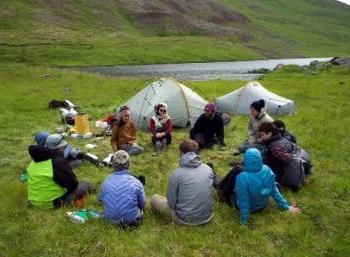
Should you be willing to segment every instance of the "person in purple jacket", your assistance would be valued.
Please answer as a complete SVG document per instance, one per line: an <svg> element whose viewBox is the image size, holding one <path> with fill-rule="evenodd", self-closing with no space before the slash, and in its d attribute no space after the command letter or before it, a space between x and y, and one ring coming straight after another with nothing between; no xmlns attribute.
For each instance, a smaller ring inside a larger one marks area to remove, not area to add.
<svg viewBox="0 0 350 257"><path fill-rule="evenodd" d="M99 199L104 206L104 217L105 221L114 223L124 227L136 226L140 224L143 218L143 211L146 205L146 197L144 187L140 180L133 175L129 169L130 163L130 156L125 150L119 150L114 154L112 162L115 170L103 183Z"/></svg>

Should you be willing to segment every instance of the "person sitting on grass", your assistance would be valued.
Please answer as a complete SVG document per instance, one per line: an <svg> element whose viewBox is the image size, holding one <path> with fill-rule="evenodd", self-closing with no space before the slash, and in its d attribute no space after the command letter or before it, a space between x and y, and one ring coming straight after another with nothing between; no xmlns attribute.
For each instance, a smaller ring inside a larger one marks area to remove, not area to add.
<svg viewBox="0 0 350 257"><path fill-rule="evenodd" d="M254 147L259 149L262 152L264 152L264 148L262 144L261 143L259 136L259 125L265 122L272 122L273 118L266 112L265 103L264 99L260 99L260 100L252 102L250 106L250 117L248 127L248 140L244 142L238 147L238 151L234 151L234 155L238 155L245 152L248 148Z"/></svg>
<svg viewBox="0 0 350 257"><path fill-rule="evenodd" d="M272 170L267 165L263 165L261 155L259 149L251 148L245 152L244 157L243 171L237 176L236 181L235 188L236 206L240 213L240 223L244 225L248 223L251 212L257 212L263 210L268 206L270 197L272 197L281 208L292 213L300 213L302 210L289 204L280 193L275 181L275 176Z"/></svg>
<svg viewBox="0 0 350 257"><path fill-rule="evenodd" d="M131 155L141 154L144 151L143 148L136 143L136 129L134 124L129 117L131 112L129 106L124 106L120 108L119 114L120 116L118 121L114 124L112 128L111 145L113 151L123 150L127 152Z"/></svg>
<svg viewBox="0 0 350 257"><path fill-rule="evenodd" d="M155 115L151 118L149 126L150 131L152 134L152 142L156 149L156 151L155 155L159 155L164 148L171 143L172 136L171 138L171 133L173 129L172 122L168 114L167 113L167 107L166 103L161 103L159 104L158 104L154 107Z"/></svg>
<svg viewBox="0 0 350 257"><path fill-rule="evenodd" d="M102 163L99 159L99 158L94 155L87 153L86 153L78 148L73 148L68 142L64 149L63 155L68 161L71 167L73 168L78 166L81 165L84 160L88 161L94 165L98 167L102 167ZM41 146L45 146L46 140L49 135L50 135L48 132L44 131L40 131L35 134L35 138L34 139L37 144Z"/></svg>
<svg viewBox="0 0 350 257"><path fill-rule="evenodd" d="M224 139L224 122L222 116L216 112L216 107L215 103L209 103L205 105L204 112L202 115L200 115L190 132L190 138L198 143L200 148L211 148L214 144L219 144L224 147L226 146Z"/></svg>
<svg viewBox="0 0 350 257"><path fill-rule="evenodd" d="M278 128L281 135L283 137L295 144L297 144L297 140L295 136L296 135L294 135L286 130L285 125L285 123L281 120L277 120L273 121L274 125Z"/></svg>
<svg viewBox="0 0 350 257"><path fill-rule="evenodd" d="M210 221L212 217L213 205L213 197L212 192L214 179L214 175L212 169L203 163L198 155L198 145L196 141L187 139L180 143L179 147L181 158L179 163L180 167L173 171L170 177L166 197L158 195L153 195L151 198L151 207L154 212L168 218L178 225L197 225L204 224Z"/></svg>
<svg viewBox="0 0 350 257"><path fill-rule="evenodd" d="M308 183L305 179L305 171L302 162L296 162L300 165L291 166L294 162L293 154L300 152L300 149L294 144L292 142L281 136L279 129L271 122L267 122L261 124L259 128L261 139L267 149L266 153L266 157L264 161L274 172L276 176L276 181L282 186L287 187L293 190L293 191L297 191L303 183Z"/></svg>
<svg viewBox="0 0 350 257"><path fill-rule="evenodd" d="M86 193L93 191L93 188L91 184L87 182L78 182L78 181L71 167L63 155L64 149L67 144L62 135L56 134L52 134L46 140L46 147L39 145L30 145L28 149L29 153L32 157L32 161L27 169L28 177L28 199L30 204L37 207L46 208L58 208L64 205L70 204L73 201L80 201L84 197Z"/></svg>
<svg viewBox="0 0 350 257"><path fill-rule="evenodd" d="M125 150L119 150L114 154L112 162L115 170L111 175L110 174L103 183L99 199L104 206L104 217L107 222L112 222L123 227L128 226L135 226L139 225L143 218L143 211L146 205L146 197L143 184L139 179L132 175L131 171L129 170L130 164L130 156Z"/></svg>

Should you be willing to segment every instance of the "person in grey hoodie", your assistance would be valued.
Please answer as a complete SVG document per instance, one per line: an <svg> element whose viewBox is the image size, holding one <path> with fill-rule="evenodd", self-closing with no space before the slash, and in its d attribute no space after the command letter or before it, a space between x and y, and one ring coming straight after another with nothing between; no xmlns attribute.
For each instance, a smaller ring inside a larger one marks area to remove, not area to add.
<svg viewBox="0 0 350 257"><path fill-rule="evenodd" d="M195 140L186 139L181 143L179 147L181 155L180 163L180 167L173 171L170 177L166 197L158 195L153 195L151 198L151 208L156 213L169 218L175 223L181 225L197 225L204 224L210 221L212 217L213 205L213 192L214 174L211 168L205 164L203 164L198 154L198 144Z"/></svg>

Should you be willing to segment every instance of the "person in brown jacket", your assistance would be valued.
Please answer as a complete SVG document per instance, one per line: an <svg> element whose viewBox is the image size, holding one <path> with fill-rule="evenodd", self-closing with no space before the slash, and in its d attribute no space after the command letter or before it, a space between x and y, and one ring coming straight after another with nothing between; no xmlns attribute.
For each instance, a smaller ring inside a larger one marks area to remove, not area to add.
<svg viewBox="0 0 350 257"><path fill-rule="evenodd" d="M127 105L120 108L119 115L120 117L118 121L113 125L112 129L111 146L113 151L123 150L127 152L131 155L140 154L145 150L136 143L136 129L134 123L130 119L130 109Z"/></svg>

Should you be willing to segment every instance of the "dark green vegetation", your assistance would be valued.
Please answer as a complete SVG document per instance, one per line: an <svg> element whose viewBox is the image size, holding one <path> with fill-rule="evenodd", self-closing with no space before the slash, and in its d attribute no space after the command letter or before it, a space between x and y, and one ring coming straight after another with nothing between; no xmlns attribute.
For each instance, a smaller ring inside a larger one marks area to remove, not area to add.
<svg viewBox="0 0 350 257"><path fill-rule="evenodd" d="M23 63L39 65L79 66L154 63L170 63L244 60L275 58L349 55L350 31L350 7L334 0L297 0L293 1L279 0L248 0L244 1L232 0L156 0L148 1L126 0L79 0L74 1L40 0L2 0L0 4L0 62Z"/></svg>
<svg viewBox="0 0 350 257"><path fill-rule="evenodd" d="M58 110L48 110L47 106L50 99L69 99L87 111L92 119L91 127L96 119L106 116L120 100L129 97L148 84L151 80L117 80L86 74L53 70L22 65L1 65L0 67L0 118L1 140L0 157L0 256L201 256L350 256L349 210L350 190L349 160L350 146L349 124L350 74L349 69L334 68L313 73L291 66L270 74L260 81L264 86L276 93L296 101L297 113L290 117L283 117L289 129L296 134L301 145L312 152L315 169L310 185L297 194L286 192L287 199L298 204L304 211L299 217L280 211L273 203L267 210L252 216L249 227L240 226L237 212L220 203L215 203L214 220L208 225L197 227L178 227L152 215L147 205L144 224L138 230L123 232L99 219L83 225L73 225L64 213L74 208L64 208L46 212L26 207L26 184L19 183L18 176L30 161L26 148L33 140L33 134L40 129L52 131L60 125ZM174 131L174 142L162 158L151 157L150 135L140 131L138 135L140 144L146 147L146 152L140 156L132 158L132 169L136 175L142 173L147 176L146 192L149 197L155 193L165 194L169 172L177 166L178 157L177 146L179 141L187 136L188 128ZM229 169L227 163L233 157L229 154L246 136L247 117L233 117L231 125L226 128L228 151L222 152L218 150L202 152L203 160L214 162L218 173L224 175ZM236 81L184 82L209 100L242 86L244 82ZM79 178L100 184L111 171L107 169L99 169L86 164L75 170ZM107 137L94 152L102 157L111 151ZM102 209L94 194L88 197L87 208ZM69 140L75 145L79 145L83 148L90 140ZM40 75L47 73L55 75L45 78Z"/></svg>

